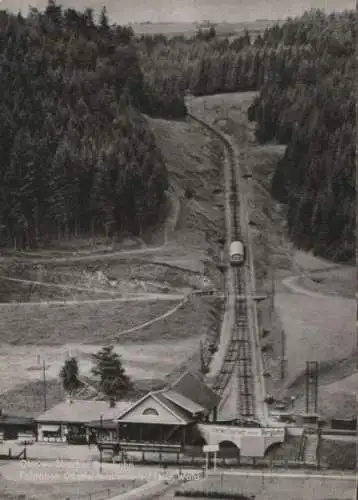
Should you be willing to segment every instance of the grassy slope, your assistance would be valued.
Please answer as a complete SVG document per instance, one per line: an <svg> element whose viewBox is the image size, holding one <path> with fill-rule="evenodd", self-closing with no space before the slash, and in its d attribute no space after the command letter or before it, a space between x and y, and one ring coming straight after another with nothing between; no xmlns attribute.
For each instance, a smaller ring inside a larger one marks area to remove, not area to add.
<svg viewBox="0 0 358 500"><path fill-rule="evenodd" d="M212 207L213 189L221 184L220 150L212 144L211 137L204 134L200 128L189 122L167 122L163 120L149 120L167 162L171 183L171 195L180 205L179 223L176 230L168 235L168 246L153 255L142 254L137 259L130 255L122 260L109 260L95 259L91 262L55 263L43 265L42 278L51 283L64 283L92 287L83 277L99 270L125 287L128 281L161 282L176 287L201 287L200 273L205 272L216 286L220 286L221 274L206 260L216 253L215 242L216 233L222 230L222 212ZM18 345L33 345L28 354L21 348L24 365L34 363L36 346L43 350L41 354L53 367L54 377L58 362L63 362L63 350L59 345L73 342L79 344L102 344L116 341L117 334L123 330L139 325L175 306L174 302L140 303L84 304L75 306L19 307L11 305L3 309L0 330L0 340ZM213 320L213 313L219 308L216 301L196 299L171 317L140 330L118 338L125 363L139 379L146 372L152 376L162 376L175 365L177 370L187 357L194 368L198 368L198 355L199 339L209 333L215 336L220 315ZM13 410L28 410L32 403L41 408L41 383L35 381L26 388L23 384L27 369L18 370L18 383L14 377L14 368L9 372L10 366L18 366L18 356L5 346L2 350L7 361L1 372L4 381L11 379L11 387L18 386L9 396L13 404L6 398L6 407ZM15 266L11 269L12 276L38 279L38 268L27 265L25 270ZM48 399L56 403L59 398L58 385L53 381L53 390L49 387ZM163 243L162 228L157 228L152 237L152 243L159 246ZM154 261L196 270L192 273L157 265ZM188 184L192 188L193 199L189 200L183 195ZM165 342L168 347L165 356L169 362L164 366L163 350ZM46 298L46 290L44 286L41 291L41 298ZM44 343L58 349L58 354L51 348L45 348ZM16 390L22 396L16 398ZM96 283L95 288L103 286Z"/></svg>
<svg viewBox="0 0 358 500"><path fill-rule="evenodd" d="M21 345L28 344L62 345L69 342L96 343L100 344L114 342L118 333L124 330L132 328L163 314L173 307L175 303L159 302L115 303L82 304L70 305L53 305L26 307L12 305L1 310L0 341L2 342Z"/></svg>

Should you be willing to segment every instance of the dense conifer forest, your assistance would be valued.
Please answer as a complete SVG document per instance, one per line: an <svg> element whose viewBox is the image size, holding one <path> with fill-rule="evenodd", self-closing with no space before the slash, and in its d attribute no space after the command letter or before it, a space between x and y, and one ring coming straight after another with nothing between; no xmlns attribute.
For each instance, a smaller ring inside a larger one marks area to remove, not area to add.
<svg viewBox="0 0 358 500"><path fill-rule="evenodd" d="M286 153L278 165L272 183L272 194L288 206L288 224L292 240L300 246L327 257L340 260L351 260L355 253L355 97L354 93L356 12L337 13L327 16L317 10L273 27L254 39L247 33L234 38L217 37L214 29L188 39L181 37L167 38L161 35L135 37L130 27L110 26L104 9L97 23L90 8L81 13L71 9L64 10L51 1L43 14L32 9L27 17L0 12L0 245L34 245L42 239L89 233L111 234L125 229L139 235L141 230L157 220L163 208L167 186L167 174L163 159L142 113L170 119L186 117L185 91L196 95L253 90L260 91L249 111L249 119L257 122L257 139L262 142L274 140L287 145Z"/></svg>
<svg viewBox="0 0 358 500"><path fill-rule="evenodd" d="M290 19L281 26L275 25L253 40L248 33L231 40L216 36L213 32L186 39L178 37L169 40L162 36L142 37L139 43L142 70L150 82L162 80L175 93L184 88L196 95L206 95L215 93L258 90L260 95L249 111L249 119L257 121L257 139L262 142L275 140L288 146L284 157L277 167L272 184L272 193L278 200L287 203L289 231L293 241L302 248L311 249L319 255L338 260L352 260L355 254L355 208L356 204L355 169L355 106L354 81L356 66L354 54L356 39L355 29L357 18L355 12L336 13L328 16L319 11L311 11L296 19Z"/></svg>
<svg viewBox="0 0 358 500"><path fill-rule="evenodd" d="M149 87L144 80L132 39L133 33L126 27L110 26L104 9L98 22L94 21L93 12L89 9L82 13L69 9L65 10L51 2L43 14L33 9L26 18L0 10L0 243L6 246L35 246L39 241L59 237L70 237L75 234L110 234L124 229L139 235L143 227L156 221L163 208L167 183L167 173L163 159L141 111L150 112L157 107ZM169 116L171 104L165 105L165 95L161 100Z"/></svg>

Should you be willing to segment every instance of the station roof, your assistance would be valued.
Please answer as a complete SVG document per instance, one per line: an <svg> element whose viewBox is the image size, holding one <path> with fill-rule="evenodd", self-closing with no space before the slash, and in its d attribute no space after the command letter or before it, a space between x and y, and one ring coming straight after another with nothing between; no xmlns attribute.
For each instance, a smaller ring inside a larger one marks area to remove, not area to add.
<svg viewBox="0 0 358 500"><path fill-rule="evenodd" d="M136 423L152 424L173 425L186 425L193 421L193 413L186 408L183 407L184 401L179 405L173 401L175 394L172 394L172 400L166 397L166 390L157 390L148 393L119 414L117 414L116 421L120 423L125 423L129 422ZM150 409L150 413L145 412Z"/></svg>
<svg viewBox="0 0 358 500"><path fill-rule="evenodd" d="M183 395L175 391L171 390L165 390L161 393L165 398L178 406L194 415L194 414L205 413L206 408L189 399Z"/></svg>
<svg viewBox="0 0 358 500"><path fill-rule="evenodd" d="M174 391L209 411L213 410L219 403L220 397L206 385L202 377L198 374L192 372L186 371L174 380L173 381L169 381L167 389Z"/></svg>
<svg viewBox="0 0 358 500"><path fill-rule="evenodd" d="M8 425L29 426L35 423L35 419L30 417L15 416L11 415L2 414L1 416L0 414L0 426L3 425Z"/></svg>
<svg viewBox="0 0 358 500"><path fill-rule="evenodd" d="M41 423L49 422L64 423L86 423L97 420L102 416L104 420L112 420L126 408L128 408L132 403L128 401L117 401L114 407L111 408L108 401L84 400L75 400L71 403L67 401L62 402L45 412L36 418L36 422Z"/></svg>

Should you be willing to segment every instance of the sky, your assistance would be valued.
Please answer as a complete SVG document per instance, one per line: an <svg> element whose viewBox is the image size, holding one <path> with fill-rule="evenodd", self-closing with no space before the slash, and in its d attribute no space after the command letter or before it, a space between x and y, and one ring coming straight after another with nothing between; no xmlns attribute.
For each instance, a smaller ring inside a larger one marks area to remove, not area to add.
<svg viewBox="0 0 358 500"><path fill-rule="evenodd" d="M311 8L319 8L329 13L335 10L356 9L355 0L108 0L104 2L99 0L56 0L65 7L73 7L81 10L88 6L98 11L105 3L109 15L112 20L120 24L126 24L130 22L141 22L145 21L158 22L199 22L203 20L218 22L224 21L233 22L254 21L258 19L283 19L296 16ZM0 7L15 11L20 9L26 14L28 4L43 10L48 0L0 0Z"/></svg>

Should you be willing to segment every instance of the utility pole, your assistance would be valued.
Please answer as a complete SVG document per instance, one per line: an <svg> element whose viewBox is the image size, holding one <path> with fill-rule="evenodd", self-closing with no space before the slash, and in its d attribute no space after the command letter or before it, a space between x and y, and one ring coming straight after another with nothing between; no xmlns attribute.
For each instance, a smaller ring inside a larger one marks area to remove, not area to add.
<svg viewBox="0 0 358 500"><path fill-rule="evenodd" d="M102 471L103 455L103 451L102 447L103 443L103 417L101 414L100 419L101 434L100 443L100 472L102 475Z"/></svg>
<svg viewBox="0 0 358 500"><path fill-rule="evenodd" d="M358 410L356 410L356 476L357 478L355 484L355 491L353 496L353 500L358 500ZM356 395L356 407L358 407L358 395Z"/></svg>
<svg viewBox="0 0 358 500"><path fill-rule="evenodd" d="M358 351L358 310L357 308L356 319L356 348ZM358 372L358 360L357 362L357 366L356 367ZM358 296L357 294L357 298L358 300Z"/></svg>
<svg viewBox="0 0 358 500"><path fill-rule="evenodd" d="M271 270L271 315L274 311L275 303L275 273L273 264L272 263Z"/></svg>
<svg viewBox="0 0 358 500"><path fill-rule="evenodd" d="M201 372L204 377L206 373L205 374L206 365L204 355L204 350L202 341L200 339L200 356Z"/></svg>
<svg viewBox="0 0 358 500"><path fill-rule="evenodd" d="M285 368L286 362L286 355L285 357L286 351L286 342L285 333L283 329L282 328L281 335L281 361L280 365L281 371L280 376L281 374L281 380L284 380L285 378L286 372Z"/></svg>
<svg viewBox="0 0 358 500"><path fill-rule="evenodd" d="M45 360L43 360L43 388L44 406L44 411L48 410L47 409L47 398L46 391L47 393L46 380L46 367Z"/></svg>

